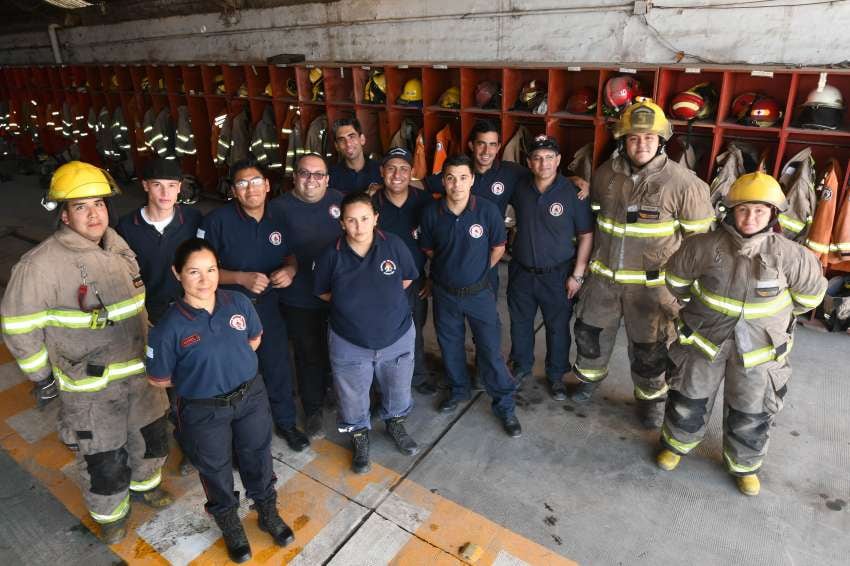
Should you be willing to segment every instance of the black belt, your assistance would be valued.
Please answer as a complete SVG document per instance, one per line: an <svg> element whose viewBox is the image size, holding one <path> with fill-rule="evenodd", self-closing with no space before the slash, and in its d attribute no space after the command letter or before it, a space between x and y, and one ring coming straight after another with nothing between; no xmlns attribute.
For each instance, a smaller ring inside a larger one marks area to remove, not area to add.
<svg viewBox="0 0 850 566"><path fill-rule="evenodd" d="M480 281L470 286L459 288L454 288L446 286L439 282L436 282L437 286L448 293L452 295L461 297L474 295L482 290L490 287L489 274Z"/></svg>
<svg viewBox="0 0 850 566"><path fill-rule="evenodd" d="M547 274L553 272L558 271L570 265L571 261L567 261L551 266L542 268L532 267L526 266L519 262L514 260L517 265L524 270L530 273L538 275Z"/></svg>
<svg viewBox="0 0 850 566"><path fill-rule="evenodd" d="M235 389L228 393L216 396L212 398L198 399L192 399L184 398L182 401L187 404L194 405L220 407L228 407L233 405L242 400L255 382L260 376L258 375L253 378L245 382Z"/></svg>

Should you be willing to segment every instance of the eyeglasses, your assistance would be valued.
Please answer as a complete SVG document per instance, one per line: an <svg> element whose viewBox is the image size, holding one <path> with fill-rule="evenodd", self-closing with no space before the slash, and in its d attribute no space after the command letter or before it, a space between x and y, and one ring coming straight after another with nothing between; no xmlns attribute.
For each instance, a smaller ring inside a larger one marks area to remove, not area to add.
<svg viewBox="0 0 850 566"><path fill-rule="evenodd" d="M324 178L328 176L328 173L316 171L314 172L302 169L297 171L297 175L300 179L305 181L311 178L316 181L320 181Z"/></svg>
<svg viewBox="0 0 850 566"><path fill-rule="evenodd" d="M263 186L266 180L263 176L258 176L250 179L241 179L233 183L234 188L241 190L246 189L250 185L256 188Z"/></svg>

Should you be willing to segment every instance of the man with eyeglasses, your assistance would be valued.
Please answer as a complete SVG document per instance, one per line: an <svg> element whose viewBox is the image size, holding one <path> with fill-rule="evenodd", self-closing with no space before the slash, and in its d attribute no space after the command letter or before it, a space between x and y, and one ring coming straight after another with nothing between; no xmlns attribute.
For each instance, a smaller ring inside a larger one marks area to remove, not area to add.
<svg viewBox="0 0 850 566"><path fill-rule="evenodd" d="M561 157L559 143L553 138L541 134L530 143L527 161L532 175L518 183L511 202L516 212L517 226L509 270L507 297L510 316L511 350L515 376L519 381L531 374L534 362L534 323L537 311L541 311L546 331L546 351L545 370L550 394L557 402L567 399L563 378L570 368L569 356L571 343L570 326L573 299L583 283L593 239L593 222L588 200L579 200L575 185L559 172Z"/></svg>
<svg viewBox="0 0 850 566"><path fill-rule="evenodd" d="M342 232L339 221L342 193L328 188L327 164L321 155L309 153L300 157L296 164L294 189L274 199L270 204L273 213L287 229L289 250L297 257L298 271L291 285L281 291L282 309L292 341L300 396L306 419L305 429L310 439L324 437L322 411L327 390L331 385L327 340L328 304L313 294L313 271L316 260L324 249L335 242Z"/></svg>
<svg viewBox="0 0 850 566"><path fill-rule="evenodd" d="M341 161L330 167L329 173L330 177L329 182L330 187L344 194L348 194L353 192L368 191L372 193L381 187L383 181L379 162L367 157L363 151L367 141L358 118L343 118L335 121L332 126L334 140L334 144Z"/></svg>
<svg viewBox="0 0 850 566"><path fill-rule="evenodd" d="M279 290L290 287L298 269L292 247L292 230L278 213L272 211L265 203L270 189L269 182L256 161L250 159L237 162L231 169L231 183L234 199L231 203L215 210L205 217L197 235L211 243L220 257L220 287L244 293L251 300L259 316L263 329L263 339L257 351L259 366L269 397L276 433L285 440L292 451L303 451L309 444L309 440L296 426L296 411L293 395L293 385L289 357L287 328L279 308Z"/></svg>

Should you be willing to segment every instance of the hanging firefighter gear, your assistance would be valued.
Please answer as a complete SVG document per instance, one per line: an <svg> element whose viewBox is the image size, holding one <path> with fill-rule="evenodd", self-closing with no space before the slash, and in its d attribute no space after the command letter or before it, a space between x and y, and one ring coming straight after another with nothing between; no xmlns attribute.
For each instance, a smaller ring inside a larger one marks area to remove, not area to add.
<svg viewBox="0 0 850 566"><path fill-rule="evenodd" d="M411 178L415 180L423 180L427 175L427 160L425 151L424 134L424 128L419 130L416 136L414 154L414 160L413 167L411 171Z"/></svg>
<svg viewBox="0 0 850 566"><path fill-rule="evenodd" d="M291 177L294 173L294 167L299 157L305 152L302 133L300 108L295 105L290 105L288 112L280 132L287 136L287 145L285 165L285 174Z"/></svg>
<svg viewBox="0 0 850 566"><path fill-rule="evenodd" d="M177 127L175 131L175 153L179 157L193 156L197 154L195 140L188 109L185 105L178 107L178 114Z"/></svg>
<svg viewBox="0 0 850 566"><path fill-rule="evenodd" d="M417 136L420 128L416 122L410 117L403 118L399 129L390 139L390 147L401 147L408 150L411 154L415 153Z"/></svg>
<svg viewBox="0 0 850 566"><path fill-rule="evenodd" d="M402 92L396 100L396 104L407 106L422 107L422 82L419 78L408 79L404 85Z"/></svg>
<svg viewBox="0 0 850 566"><path fill-rule="evenodd" d="M828 259L830 264L838 263L850 260L850 188L844 187L840 194L836 203L837 208L832 233L832 240L830 246L830 255Z"/></svg>
<svg viewBox="0 0 850 566"><path fill-rule="evenodd" d="M582 87L571 94L567 101L565 111L576 114L590 114L594 113L597 107L597 95L596 90L590 87Z"/></svg>
<svg viewBox="0 0 850 566"><path fill-rule="evenodd" d="M476 106L483 109L501 109L502 95L502 91L500 83L487 80L477 83L474 94Z"/></svg>
<svg viewBox="0 0 850 566"><path fill-rule="evenodd" d="M528 154L527 150L533 138L532 134L526 127L522 125L518 127L516 132L506 144L503 150L502 160L521 164L525 164Z"/></svg>
<svg viewBox="0 0 850 566"><path fill-rule="evenodd" d="M568 171L577 176L583 179L589 183L591 181L592 171L593 143L588 143L578 149L573 155L572 160L568 166Z"/></svg>
<svg viewBox="0 0 850 566"><path fill-rule="evenodd" d="M797 122L798 126L804 128L827 130L834 130L839 128L843 125L845 107L842 93L835 86L823 84L811 91L802 105Z"/></svg>
<svg viewBox="0 0 850 566"><path fill-rule="evenodd" d="M802 244L805 242L817 203L817 196L814 189L815 179L815 164L811 152L811 148L807 147L790 158L782 170L779 181L784 191L789 204L787 211L780 213L778 219L784 235L790 239Z"/></svg>
<svg viewBox="0 0 850 566"><path fill-rule="evenodd" d="M311 100L315 102L318 101L324 101L325 95L322 69L315 67L309 70L308 78L311 86Z"/></svg>
<svg viewBox="0 0 850 566"><path fill-rule="evenodd" d="M621 111L635 102L642 93L642 87L638 80L631 76L623 75L609 78L606 82L603 92L603 113L607 116L618 116Z"/></svg>
<svg viewBox="0 0 850 566"><path fill-rule="evenodd" d="M436 135L436 140L433 160L432 163L432 174L436 174L442 172L443 164L448 157L454 154L454 138L450 127L447 123Z"/></svg>
<svg viewBox="0 0 850 566"><path fill-rule="evenodd" d="M540 80L532 80L527 82L523 85L515 103L511 110L530 112L536 114L545 114L548 107L548 100L547 85L546 81Z"/></svg>
<svg viewBox="0 0 850 566"><path fill-rule="evenodd" d="M733 101L731 108L731 113L739 123L752 126L765 127L772 127L781 119L782 115L781 109L777 101L770 97L754 92L747 92L737 96Z"/></svg>
<svg viewBox="0 0 850 566"><path fill-rule="evenodd" d="M687 90L677 94L672 98L670 107L671 115L675 118L688 121L699 120L708 120L712 118L716 110L718 98L717 92L712 84L707 82L703 82L694 86Z"/></svg>
<svg viewBox="0 0 850 566"><path fill-rule="evenodd" d="M819 259L822 266L827 267L829 254L832 250L831 243L839 196L839 190L842 177L841 167L835 159L830 160L824 173L820 178L816 191L818 195L818 202L805 244Z"/></svg>
<svg viewBox="0 0 850 566"><path fill-rule="evenodd" d="M280 156L280 148L277 139L277 129L274 120L274 112L272 106L268 105L264 110L261 118L255 127L251 140L251 152L260 164L269 169L280 169L283 165Z"/></svg>
<svg viewBox="0 0 850 566"><path fill-rule="evenodd" d="M442 108L451 109L460 109L460 92L458 86L452 86L445 90L438 100L438 106Z"/></svg>
<svg viewBox="0 0 850 566"><path fill-rule="evenodd" d="M321 114L312 120L308 127L305 139L305 151L315 153L329 158L332 155L329 144L328 135L328 123L326 114Z"/></svg>
<svg viewBox="0 0 850 566"><path fill-rule="evenodd" d="M131 147L128 130L124 117L122 108L118 106L113 113L110 130L113 142L113 158L116 160L124 160L129 154Z"/></svg>
<svg viewBox="0 0 850 566"><path fill-rule="evenodd" d="M386 104L386 77L382 69L376 69L371 72L368 80L364 86L364 92L363 99L365 103L376 104Z"/></svg>
<svg viewBox="0 0 850 566"><path fill-rule="evenodd" d="M718 219L722 218L726 211L723 202L727 192L734 182L742 175L756 170L758 159L758 153L752 145L738 141L730 141L725 151L716 158L717 165L715 175L711 182L710 189L710 199Z"/></svg>

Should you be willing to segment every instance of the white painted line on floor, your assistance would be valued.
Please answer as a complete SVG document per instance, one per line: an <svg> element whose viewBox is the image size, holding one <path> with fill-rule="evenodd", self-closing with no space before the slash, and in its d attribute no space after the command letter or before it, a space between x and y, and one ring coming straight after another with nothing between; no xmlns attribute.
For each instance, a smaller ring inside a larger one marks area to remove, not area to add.
<svg viewBox="0 0 850 566"><path fill-rule="evenodd" d="M273 434L271 449L272 457L276 460L283 462L296 470L300 471L317 457L317 453L310 447L300 452L290 450L284 440Z"/></svg>
<svg viewBox="0 0 850 566"><path fill-rule="evenodd" d="M352 501L347 501L337 514L324 526L318 534L305 545L300 553L290 562L290 566L311 566L324 563L344 540L349 536L369 510Z"/></svg>
<svg viewBox="0 0 850 566"><path fill-rule="evenodd" d="M416 532L422 523L428 519L430 512L422 508L408 502L394 493L391 493L385 501L380 506L377 511L381 516L395 523L402 528L412 533Z"/></svg>
<svg viewBox="0 0 850 566"><path fill-rule="evenodd" d="M362 505L371 509L375 508L381 500L385 497L388 492L386 485L377 483L370 483L357 494L354 498L354 500Z"/></svg>
<svg viewBox="0 0 850 566"><path fill-rule="evenodd" d="M57 430L57 420L60 407L60 401L54 401L41 410L35 407L9 417L5 422L19 435L27 442L32 444L38 441Z"/></svg>
<svg viewBox="0 0 850 566"><path fill-rule="evenodd" d="M392 561L413 535L391 522L377 515L372 515L329 563L329 566L377 566L387 564Z"/></svg>
<svg viewBox="0 0 850 566"><path fill-rule="evenodd" d="M491 566L531 566L530 564L512 555L505 550L501 550L496 557Z"/></svg>
<svg viewBox="0 0 850 566"><path fill-rule="evenodd" d="M7 362L9 363L0 364L0 391L3 391L28 380L15 362Z"/></svg>

